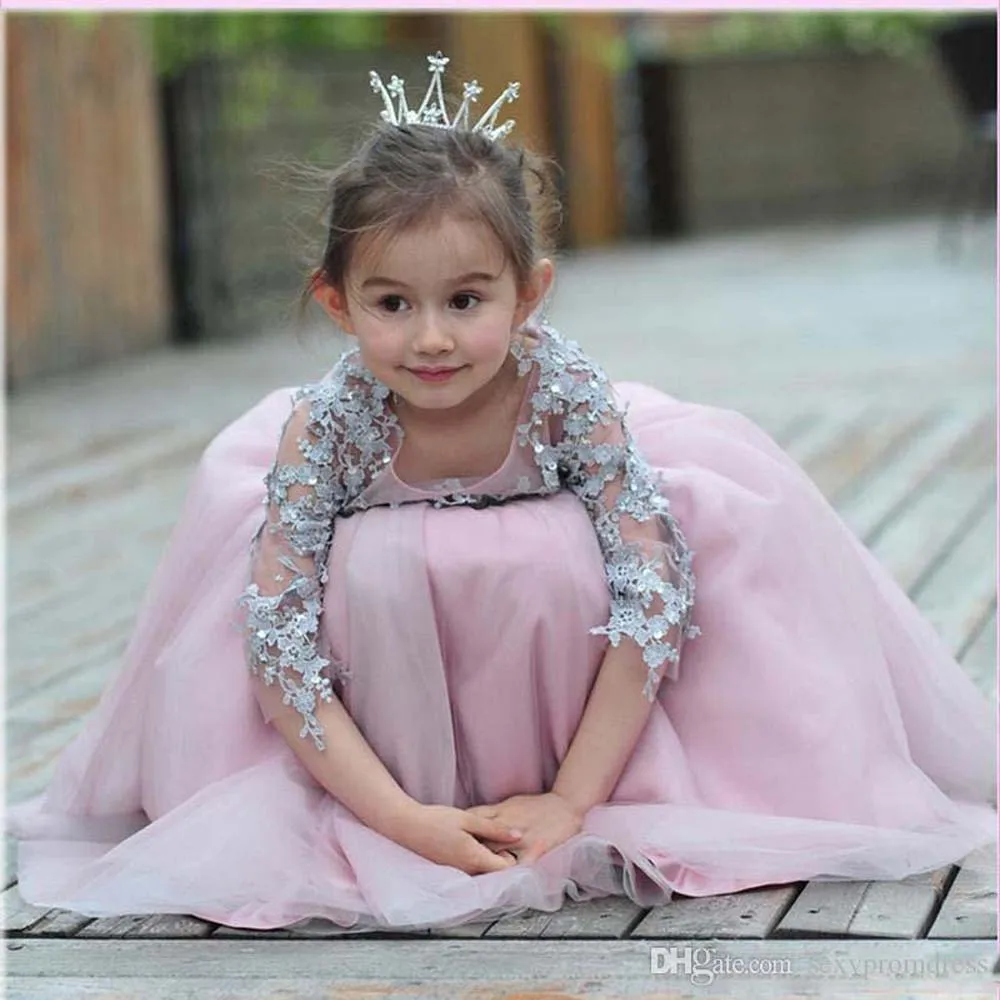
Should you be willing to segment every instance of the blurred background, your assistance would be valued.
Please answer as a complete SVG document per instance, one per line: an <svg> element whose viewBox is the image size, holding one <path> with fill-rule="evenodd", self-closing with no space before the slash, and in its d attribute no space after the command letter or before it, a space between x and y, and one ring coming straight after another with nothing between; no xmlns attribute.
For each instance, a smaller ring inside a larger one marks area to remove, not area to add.
<svg viewBox="0 0 1000 1000"><path fill-rule="evenodd" d="M415 94L426 86L426 54L442 48L451 58L450 86L476 76L490 99L510 79L520 80L516 136L561 163L565 216L560 245L567 252L674 242L783 225L936 217L942 253L961 254L966 217L994 213L996 185L996 23L992 12L767 12L763 13L409 14L380 13L14 14L7 18L8 229L7 387L16 390L40 378L166 345L244 338L288 323L305 269L303 231L312 238L319 199L290 185L281 165L292 159L335 167L381 107L368 86L368 69L403 76Z"/></svg>

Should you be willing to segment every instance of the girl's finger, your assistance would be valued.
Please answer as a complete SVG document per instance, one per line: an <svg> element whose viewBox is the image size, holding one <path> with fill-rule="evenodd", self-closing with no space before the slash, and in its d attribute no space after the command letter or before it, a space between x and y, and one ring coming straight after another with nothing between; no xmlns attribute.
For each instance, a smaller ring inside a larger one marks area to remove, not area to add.
<svg viewBox="0 0 1000 1000"><path fill-rule="evenodd" d="M508 842L500 842L487 839L479 841L487 848L495 853L502 853L510 848L512 843Z"/></svg>
<svg viewBox="0 0 1000 1000"><path fill-rule="evenodd" d="M464 829L478 838L498 841L504 843L510 843L521 839L523 832L511 828L498 820L483 817L466 812L467 819Z"/></svg>
<svg viewBox="0 0 1000 1000"><path fill-rule="evenodd" d="M470 814L482 818L493 820L497 819L498 813L495 807L485 806L475 806L464 810Z"/></svg>
<svg viewBox="0 0 1000 1000"><path fill-rule="evenodd" d="M472 866L473 872L481 873L504 870L516 864L516 860L508 851L503 854L496 853L485 848L477 842L476 846L477 850Z"/></svg>

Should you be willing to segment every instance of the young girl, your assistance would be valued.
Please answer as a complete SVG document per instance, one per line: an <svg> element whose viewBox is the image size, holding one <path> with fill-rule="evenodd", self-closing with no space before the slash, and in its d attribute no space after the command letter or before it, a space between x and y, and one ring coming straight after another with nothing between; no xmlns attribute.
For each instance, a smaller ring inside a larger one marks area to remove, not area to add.
<svg viewBox="0 0 1000 1000"><path fill-rule="evenodd" d="M732 412L682 403L638 384L613 385L579 348L534 318L552 283L552 264L539 253L545 193L533 158L504 141L511 123L495 124L502 98L471 126L472 83L455 120L444 111L437 55L425 104L413 113L394 78L381 125L332 180L328 239L309 291L356 344L323 380L295 394L276 391L223 431L206 450L172 541L150 588L122 673L60 763L47 794L14 810L23 898L94 915L177 911L240 927L272 928L319 916L351 929L440 927L617 892L645 905L803 879L897 879L953 862L994 837L992 717L986 702L897 586L846 528L803 472L758 428Z"/></svg>

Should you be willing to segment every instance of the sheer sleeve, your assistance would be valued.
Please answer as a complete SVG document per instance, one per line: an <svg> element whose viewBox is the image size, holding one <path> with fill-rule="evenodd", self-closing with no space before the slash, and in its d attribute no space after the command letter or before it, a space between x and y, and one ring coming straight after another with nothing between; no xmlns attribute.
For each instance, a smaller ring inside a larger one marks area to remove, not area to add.
<svg viewBox="0 0 1000 1000"><path fill-rule="evenodd" d="M321 654L319 625L338 495L333 469L333 423L320 398L306 390L299 398L284 428L273 467L266 477L266 517L253 542L250 583L240 601L245 613L248 667L266 685L279 685L283 703L294 707L302 717L301 738L311 737L318 749L325 749L322 728L315 714L319 702L332 700L331 661Z"/></svg>
<svg viewBox="0 0 1000 1000"><path fill-rule="evenodd" d="M691 621L695 594L692 554L655 473L635 448L623 414L612 401L609 382L592 379L584 383L583 402L570 408L564 421L568 432L558 449L567 486L581 498L591 516L604 558L611 599L609 623L591 631L608 636L615 647L625 636L639 645L648 673L644 694L652 701L663 675L676 680L682 644L700 633Z"/></svg>

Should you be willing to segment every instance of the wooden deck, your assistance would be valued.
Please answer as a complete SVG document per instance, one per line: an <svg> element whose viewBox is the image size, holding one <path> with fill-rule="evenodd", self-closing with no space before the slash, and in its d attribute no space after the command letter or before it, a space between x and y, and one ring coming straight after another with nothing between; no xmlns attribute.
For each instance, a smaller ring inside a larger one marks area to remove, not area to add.
<svg viewBox="0 0 1000 1000"><path fill-rule="evenodd" d="M703 899L678 898L650 911L615 898L433 935L339 936L329 925L265 933L233 930L188 917L147 915L101 920L28 906L18 896L8 845L4 898L9 993L12 998L147 997L407 996L426 997L715 996L685 974L652 975L651 947L715 949L693 953L693 961L770 959L786 963L782 974L718 973L714 987L727 995L780 996L993 996L996 947L996 863L992 847L936 871L895 883L798 883ZM268 362L284 350L273 337L240 352L232 346L195 354L164 352L112 377L106 372L49 384L13 402L10 412L8 618L8 799L16 802L44 788L55 757L75 733L117 664L142 590L174 520L194 459L222 422L286 373ZM710 369L689 397L736 401L801 462L848 523L903 585L987 697L996 700L996 573L995 410L991 372L968 365L965 355L941 359L924 354L924 365L864 382L814 378L807 391L782 392L776 365L750 379L733 357L728 385ZM217 394L211 404L198 388L250 370L242 396ZM87 409L87 418L69 426L52 411L56 401ZM107 525L130 543L108 545Z"/></svg>

